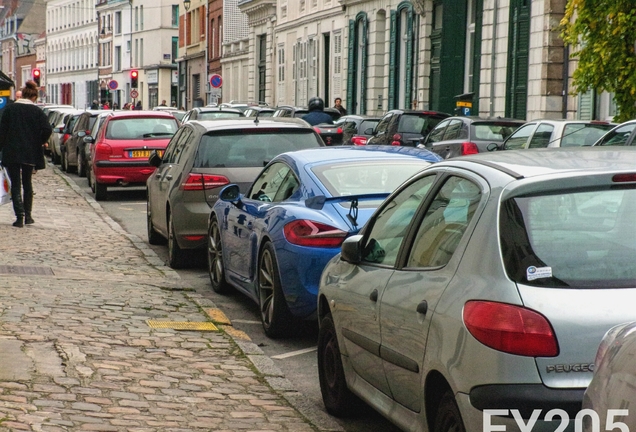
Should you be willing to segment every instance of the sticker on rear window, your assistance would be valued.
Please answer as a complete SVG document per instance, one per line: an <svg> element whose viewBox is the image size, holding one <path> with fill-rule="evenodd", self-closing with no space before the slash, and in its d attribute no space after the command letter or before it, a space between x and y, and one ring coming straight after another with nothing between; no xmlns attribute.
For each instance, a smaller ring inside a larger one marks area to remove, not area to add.
<svg viewBox="0 0 636 432"><path fill-rule="evenodd" d="M537 279L544 278L548 278L552 277L552 267L539 267L531 266L527 268L526 274L528 282Z"/></svg>

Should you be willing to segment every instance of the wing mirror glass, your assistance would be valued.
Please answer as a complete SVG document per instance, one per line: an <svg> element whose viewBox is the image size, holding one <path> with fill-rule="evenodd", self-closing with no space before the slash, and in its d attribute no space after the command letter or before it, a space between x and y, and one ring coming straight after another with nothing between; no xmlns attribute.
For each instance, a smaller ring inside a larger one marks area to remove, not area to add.
<svg viewBox="0 0 636 432"><path fill-rule="evenodd" d="M240 200L240 191L239 186L235 184L232 184L227 186L222 189L219 195L219 199L226 202L230 202L234 203Z"/></svg>

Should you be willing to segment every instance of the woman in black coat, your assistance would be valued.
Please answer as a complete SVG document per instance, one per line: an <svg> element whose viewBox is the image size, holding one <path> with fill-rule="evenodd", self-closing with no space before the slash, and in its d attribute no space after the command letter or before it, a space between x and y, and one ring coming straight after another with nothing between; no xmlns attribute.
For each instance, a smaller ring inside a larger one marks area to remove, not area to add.
<svg viewBox="0 0 636 432"><path fill-rule="evenodd" d="M27 81L26 85L22 90L22 98L9 105L4 109L0 123L0 150L2 154L2 165L6 167L11 181L11 193L16 220L12 225L16 227L22 227L26 224L34 224L31 214L33 201L32 174L36 170L45 168L44 155L44 146L52 132L52 128L48 122L46 116L40 108L34 104L38 96L38 90L36 84L32 81Z"/></svg>

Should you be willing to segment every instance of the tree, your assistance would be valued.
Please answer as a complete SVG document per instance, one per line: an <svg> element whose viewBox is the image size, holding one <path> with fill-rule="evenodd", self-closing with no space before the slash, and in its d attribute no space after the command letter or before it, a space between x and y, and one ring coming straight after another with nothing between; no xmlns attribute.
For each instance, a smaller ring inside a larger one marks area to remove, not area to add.
<svg viewBox="0 0 636 432"><path fill-rule="evenodd" d="M582 93L591 90L612 92L619 110L616 120L621 121L636 118L636 10L633 0L568 0L564 16L561 22L562 34L565 43L573 47L571 57L579 60L578 66L573 73L573 84L577 91Z"/></svg>

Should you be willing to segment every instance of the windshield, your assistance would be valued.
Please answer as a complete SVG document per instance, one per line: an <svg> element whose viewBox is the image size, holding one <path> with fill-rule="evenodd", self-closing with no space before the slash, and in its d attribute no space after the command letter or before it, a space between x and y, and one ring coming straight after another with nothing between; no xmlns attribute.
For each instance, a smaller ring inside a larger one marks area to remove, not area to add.
<svg viewBox="0 0 636 432"><path fill-rule="evenodd" d="M278 155L285 152L323 146L322 142L313 130L282 130L278 129L260 130L243 129L207 134L202 136L194 163L194 168L229 167L261 167Z"/></svg>
<svg viewBox="0 0 636 432"><path fill-rule="evenodd" d="M164 138L172 136L177 131L178 127L176 119L163 117L159 118L145 117L133 117L129 118L111 120L107 125L106 138L116 140L134 139L155 138Z"/></svg>
<svg viewBox="0 0 636 432"><path fill-rule="evenodd" d="M438 118L425 115L409 114L405 114L400 117L397 132L400 133L413 133L425 135L444 118Z"/></svg>
<svg viewBox="0 0 636 432"><path fill-rule="evenodd" d="M636 189L604 189L579 192L565 192L555 194L512 198L502 203L500 219L500 240L507 273L513 281L534 286L586 288L636 287L636 266L632 265L636 250Z"/></svg>
<svg viewBox="0 0 636 432"><path fill-rule="evenodd" d="M607 132L612 129L613 125L607 124L569 124L564 127L562 142L561 143L561 147L567 147L590 146L592 145Z"/></svg>
<svg viewBox="0 0 636 432"><path fill-rule="evenodd" d="M220 111L216 111L212 112L202 112L198 113L196 120L206 120L223 119L241 117L242 113L238 112L224 111L226 112Z"/></svg>

